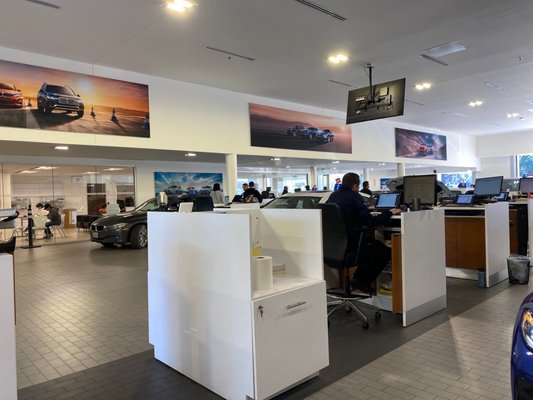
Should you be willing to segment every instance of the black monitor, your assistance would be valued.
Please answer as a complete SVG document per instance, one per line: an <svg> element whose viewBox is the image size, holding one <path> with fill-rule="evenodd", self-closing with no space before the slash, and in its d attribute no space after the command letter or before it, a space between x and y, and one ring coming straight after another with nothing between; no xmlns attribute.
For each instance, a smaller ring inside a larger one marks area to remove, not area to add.
<svg viewBox="0 0 533 400"><path fill-rule="evenodd" d="M410 204L414 198L419 198L422 205L435 205L437 198L437 178L435 174L425 175L405 176L403 179L403 189L404 203Z"/></svg>
<svg viewBox="0 0 533 400"><path fill-rule="evenodd" d="M501 190L503 180L503 176L494 176L496 177L477 178L475 182L474 194L479 197L485 197L500 196Z"/></svg>
<svg viewBox="0 0 533 400"><path fill-rule="evenodd" d="M519 191L522 193L532 193L533 191L533 177L528 177L530 178L520 178L519 187Z"/></svg>

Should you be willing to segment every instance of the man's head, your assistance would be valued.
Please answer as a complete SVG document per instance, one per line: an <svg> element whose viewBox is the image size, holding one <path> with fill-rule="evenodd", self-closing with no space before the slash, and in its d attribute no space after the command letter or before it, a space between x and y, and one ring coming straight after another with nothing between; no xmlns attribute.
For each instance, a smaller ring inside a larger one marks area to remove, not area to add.
<svg viewBox="0 0 533 400"><path fill-rule="evenodd" d="M48 211L51 210L52 206L48 203L44 205L44 209Z"/></svg>
<svg viewBox="0 0 533 400"><path fill-rule="evenodd" d="M349 173L345 174L342 179L342 185L348 187L352 190L356 192L358 192L359 191L360 179L359 175L355 173Z"/></svg>
<svg viewBox="0 0 533 400"><path fill-rule="evenodd" d="M341 181L341 179L340 178L336 178L335 181L336 183L340 183Z"/></svg>
<svg viewBox="0 0 533 400"><path fill-rule="evenodd" d="M245 190L249 189L248 188L248 184L247 183L243 183L242 185L242 189Z"/></svg>
<svg viewBox="0 0 533 400"><path fill-rule="evenodd" d="M37 203L36 206L36 208L41 209L44 207L42 203Z"/></svg>
<svg viewBox="0 0 533 400"><path fill-rule="evenodd" d="M369 183L368 181L364 181L362 185L364 187L362 188L367 188L369 187Z"/></svg>
<svg viewBox="0 0 533 400"><path fill-rule="evenodd" d="M252 181L251 180L248 184L249 189L250 188L254 188L255 186L254 182Z"/></svg>

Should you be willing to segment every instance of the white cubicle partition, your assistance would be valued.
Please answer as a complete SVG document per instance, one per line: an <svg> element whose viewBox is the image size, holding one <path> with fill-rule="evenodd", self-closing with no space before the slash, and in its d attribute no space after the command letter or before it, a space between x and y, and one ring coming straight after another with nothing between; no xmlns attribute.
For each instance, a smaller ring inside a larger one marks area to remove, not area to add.
<svg viewBox="0 0 533 400"><path fill-rule="evenodd" d="M13 264L13 256L9 254L0 254L0 399L5 400L13 400L17 399L17 383L16 360L15 323L14 306L14 287Z"/></svg>
<svg viewBox="0 0 533 400"><path fill-rule="evenodd" d="M308 210L304 213L293 210L250 210L246 212L241 210L224 213L148 213L149 237L148 303L149 323L149 340L154 346L155 357L166 364L225 398L243 400L247 397L258 400L269 398L315 375L329 363L328 350L325 286L322 276L322 258L320 214L318 210ZM281 260L286 266L288 274L274 274L274 285L272 290L253 291L251 273L252 229L262 246L263 254L273 256L276 265ZM278 237L280 223L293 226L287 233L288 238ZM318 243L318 258L313 260L304 254L316 254L317 250L310 248ZM309 262L309 266L299 267L301 262ZM259 230L256 219L259 213Z"/></svg>
<svg viewBox="0 0 533 400"><path fill-rule="evenodd" d="M509 202L488 203L485 207L485 235L486 277L485 281L487 287L494 285L508 278L507 258L510 254L509 216Z"/></svg>
<svg viewBox="0 0 533 400"><path fill-rule="evenodd" d="M429 315L446 308L445 243L444 210L429 210L401 214L402 250L402 289L403 325L407 326Z"/></svg>
<svg viewBox="0 0 533 400"><path fill-rule="evenodd" d="M533 251L533 199L528 199L527 201L528 223L528 255L530 258L530 264L532 263Z"/></svg>

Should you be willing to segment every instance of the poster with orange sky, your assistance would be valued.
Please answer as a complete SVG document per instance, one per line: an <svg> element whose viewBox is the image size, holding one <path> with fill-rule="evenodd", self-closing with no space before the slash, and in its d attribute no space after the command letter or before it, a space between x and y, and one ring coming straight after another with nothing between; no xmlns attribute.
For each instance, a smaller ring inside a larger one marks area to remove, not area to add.
<svg viewBox="0 0 533 400"><path fill-rule="evenodd" d="M346 125L343 120L321 115L294 111L250 103L249 107L251 131L251 146L302 150L345 153L352 153L352 134L351 127Z"/></svg>
<svg viewBox="0 0 533 400"><path fill-rule="evenodd" d="M20 128L39 129L69 132L142 137L150 138L149 107L149 93L147 85L117 80L0 60L0 126Z"/></svg>

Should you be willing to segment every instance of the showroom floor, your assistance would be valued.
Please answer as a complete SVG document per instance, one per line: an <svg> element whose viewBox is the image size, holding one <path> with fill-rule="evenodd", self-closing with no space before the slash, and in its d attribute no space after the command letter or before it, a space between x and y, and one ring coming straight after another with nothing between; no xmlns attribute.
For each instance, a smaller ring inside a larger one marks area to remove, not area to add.
<svg viewBox="0 0 533 400"><path fill-rule="evenodd" d="M151 347L147 342L147 313L146 286L147 250L109 249L86 241L27 250L16 249L17 327L17 352L19 399L220 399L210 392L154 359ZM509 399L509 354L512 326L516 310L521 300L529 291L527 285L511 286L506 281L489 289L479 289L473 281L448 279L448 308L407 328L402 328L399 317L385 312L380 324L372 323L368 331L361 329L360 322L352 315L337 313L331 318L330 335L330 366L322 371L320 376L278 397L282 399L462 399Z"/></svg>

